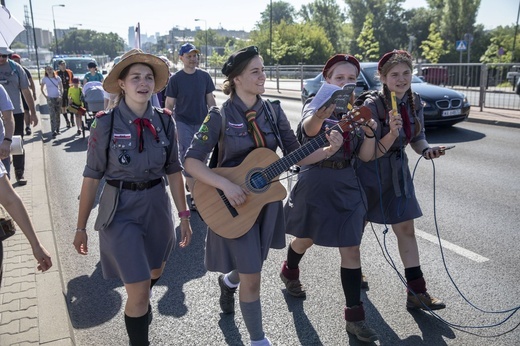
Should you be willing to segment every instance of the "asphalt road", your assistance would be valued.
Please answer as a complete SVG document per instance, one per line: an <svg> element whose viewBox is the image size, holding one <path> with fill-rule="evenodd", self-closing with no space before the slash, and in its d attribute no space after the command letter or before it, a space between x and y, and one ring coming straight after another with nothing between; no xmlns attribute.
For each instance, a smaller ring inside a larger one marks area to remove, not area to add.
<svg viewBox="0 0 520 346"><path fill-rule="evenodd" d="M499 337L493 337L519 325L520 317L512 311L497 313L520 306L520 274L518 270L519 236L517 226L520 222L518 209L520 153L517 149L520 129L470 123L461 123L450 129L427 132L430 144L455 144L455 148L447 152L446 156L434 161L420 160L415 171L415 184L424 214L416 223L423 270L431 293L445 300L448 306L433 316L423 312L410 312L405 309L405 288L387 260L394 262L399 272L403 272L394 236L379 225L367 229L362 246L363 267L371 289L362 293L369 323L380 335L379 345L515 345L520 339L519 329ZM72 245L77 213L82 171L85 163L87 140L74 136L75 129L65 131L53 142L47 134L44 153L51 210L70 314L77 345L128 345L123 319L125 292L120 281L101 279L97 234L92 229L97 210L93 211L89 223L89 256L76 255ZM153 298L154 320L150 330L151 345L248 345L248 335L239 311L234 315L223 315L219 312L217 274L204 269L204 241L206 230L200 219L195 215L191 220L194 233L192 244L186 249L176 249L169 260L164 275L156 286ZM272 250L264 266L262 282L262 298L264 329L274 345L362 345L345 332L343 316L344 299L339 276L339 253L335 248L312 247L301 262L301 278L308 291L307 300L301 300L287 296L278 275L286 250ZM293 124L297 121L301 105L299 101L282 100L282 104ZM47 116L42 116L43 129L49 131L50 124ZM411 152L410 164L412 171L419 156ZM488 327L507 319L512 314L511 318L500 326ZM436 244L439 235L442 247ZM475 307L465 301L462 293ZM224 98L218 93L219 103ZM484 338L469 333L488 336Z"/></svg>

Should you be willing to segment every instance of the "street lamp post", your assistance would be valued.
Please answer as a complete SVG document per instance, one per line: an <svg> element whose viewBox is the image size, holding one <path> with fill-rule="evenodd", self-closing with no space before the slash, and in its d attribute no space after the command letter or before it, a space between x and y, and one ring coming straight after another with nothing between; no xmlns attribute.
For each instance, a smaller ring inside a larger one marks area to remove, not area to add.
<svg viewBox="0 0 520 346"><path fill-rule="evenodd" d="M57 35L57 31L55 22L54 7L65 7L65 5L63 4L56 4L58 5L53 5L51 6L52 10L53 22L54 27L54 31L56 50L56 55L59 55L59 51Z"/></svg>
<svg viewBox="0 0 520 346"><path fill-rule="evenodd" d="M207 21L204 19L195 19L195 21L204 21L205 25L205 67L207 70L208 66L207 64L208 48L208 38Z"/></svg>

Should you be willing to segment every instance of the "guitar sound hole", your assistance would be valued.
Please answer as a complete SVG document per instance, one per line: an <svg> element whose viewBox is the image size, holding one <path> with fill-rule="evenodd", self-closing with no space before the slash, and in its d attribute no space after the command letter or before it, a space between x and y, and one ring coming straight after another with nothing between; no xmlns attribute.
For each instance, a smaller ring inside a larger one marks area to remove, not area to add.
<svg viewBox="0 0 520 346"><path fill-rule="evenodd" d="M250 178L250 185L255 189L263 189L266 185L267 187L268 182L260 172L255 172L257 173L252 174Z"/></svg>

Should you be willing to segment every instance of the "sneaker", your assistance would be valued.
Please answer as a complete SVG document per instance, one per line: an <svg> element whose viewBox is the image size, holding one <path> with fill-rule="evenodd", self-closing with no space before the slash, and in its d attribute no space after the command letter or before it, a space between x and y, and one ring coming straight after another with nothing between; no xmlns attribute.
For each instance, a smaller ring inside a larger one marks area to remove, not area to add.
<svg viewBox="0 0 520 346"><path fill-rule="evenodd" d="M426 292L424 293L419 293L415 294L409 293L408 292L406 304L407 309L411 309L436 310L444 309L446 307L445 303L441 301L441 300L431 296Z"/></svg>
<svg viewBox="0 0 520 346"><path fill-rule="evenodd" d="M368 289L369 287L369 285L365 275L363 274L362 273L361 285L361 289Z"/></svg>
<svg viewBox="0 0 520 346"><path fill-rule="evenodd" d="M31 129L29 126L25 128L25 132L27 136L31 135L32 133Z"/></svg>
<svg viewBox="0 0 520 346"><path fill-rule="evenodd" d="M16 181L17 181L19 185L23 186L27 184L27 180L24 178L24 174L23 171L15 171L15 175Z"/></svg>
<svg viewBox="0 0 520 346"><path fill-rule="evenodd" d="M224 274L220 274L218 278L218 283L220 287L221 293L219 300L219 302L222 312L227 314L234 313L235 305L235 300L234 295L236 291L236 288L231 288L226 285L224 281Z"/></svg>
<svg viewBox="0 0 520 346"><path fill-rule="evenodd" d="M285 284L287 292L291 295L298 298L305 298L306 296L306 292L303 286L298 278L291 280L284 275L284 268L287 270L291 270L286 267L286 262L284 262L280 273L280 277L283 283ZM297 269L292 269L295 270L299 270Z"/></svg>
<svg viewBox="0 0 520 346"><path fill-rule="evenodd" d="M356 321L354 322L346 321L346 331L356 336L358 340L365 342L374 342L378 340L378 336L375 331L366 324L365 320L360 321Z"/></svg>

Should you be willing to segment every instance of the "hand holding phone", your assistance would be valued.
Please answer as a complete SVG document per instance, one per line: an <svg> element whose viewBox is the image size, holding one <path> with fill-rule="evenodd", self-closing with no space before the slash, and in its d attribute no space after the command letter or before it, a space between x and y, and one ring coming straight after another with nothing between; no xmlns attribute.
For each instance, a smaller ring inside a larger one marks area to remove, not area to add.
<svg viewBox="0 0 520 346"><path fill-rule="evenodd" d="M450 145L452 146L448 146L440 147L439 152L442 154L444 154L445 151L451 149L455 147L455 145Z"/></svg>

